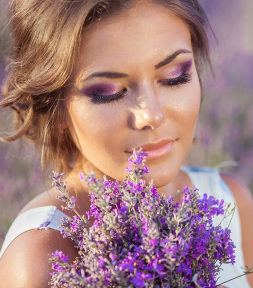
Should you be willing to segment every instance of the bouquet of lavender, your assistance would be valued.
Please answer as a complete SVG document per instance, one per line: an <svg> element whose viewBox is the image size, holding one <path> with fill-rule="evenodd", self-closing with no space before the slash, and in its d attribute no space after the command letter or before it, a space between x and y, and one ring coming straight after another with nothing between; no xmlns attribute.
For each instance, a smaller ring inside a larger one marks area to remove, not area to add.
<svg viewBox="0 0 253 288"><path fill-rule="evenodd" d="M75 208L75 198L69 196L61 174L53 173L54 184L61 193L60 199L66 203L65 209L72 209L76 214L73 219L64 218L61 226L63 237L68 237L72 239L79 255L72 264L68 261L68 257L61 251L55 251L50 259L53 271L50 283L51 287L170 287L216 287L218 278L222 263L235 263L234 250L234 245L230 237L230 232L229 228L223 229L219 226L215 227L212 220L215 215L225 215L232 212L222 206L224 206L223 200L219 201L205 194L203 198L199 196L198 189L190 190L186 187L183 192L183 200L181 205L175 202L172 197L166 198L158 194L152 180L147 186L143 176L149 172L145 164L145 153L139 150L130 157L127 170L129 173L124 182L110 181L104 176L104 181L96 179L94 173L81 175L82 180L86 182L91 199L91 209L84 215L79 215ZM91 217L94 221L91 226Z"/></svg>

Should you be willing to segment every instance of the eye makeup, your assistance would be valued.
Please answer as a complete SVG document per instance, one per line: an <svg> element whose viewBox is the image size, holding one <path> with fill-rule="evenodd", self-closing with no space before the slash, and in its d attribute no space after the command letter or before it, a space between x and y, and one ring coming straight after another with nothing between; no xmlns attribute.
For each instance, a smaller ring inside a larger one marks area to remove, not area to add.
<svg viewBox="0 0 253 288"><path fill-rule="evenodd" d="M183 63L175 70L171 72L169 77L165 75L166 79L162 79L157 82L159 83L166 86L174 87L178 87L181 85L189 83L191 80L192 79L190 71L192 64L192 60L189 60ZM173 75L172 77L170 76Z"/></svg>
<svg viewBox="0 0 253 288"><path fill-rule="evenodd" d="M120 85L113 84L109 83L97 83L99 84L94 84L88 87L83 89L81 92L86 95L90 98L90 102L97 104L108 103L114 101L118 101L124 97L128 90L124 88L120 91ZM190 70L192 66L192 59L184 62L180 64L173 70L168 73L169 74L165 73L164 78L157 81L162 85L167 86L173 87L173 86L177 87L183 84L185 84L191 81L191 77Z"/></svg>
<svg viewBox="0 0 253 288"><path fill-rule="evenodd" d="M190 70L192 65L192 59L189 60L180 64L173 70L169 72L165 72L163 77L166 78L175 78L181 75L183 73L181 72L189 73Z"/></svg>
<svg viewBox="0 0 253 288"><path fill-rule="evenodd" d="M115 85L107 83L98 83L100 84L95 84L90 86L86 88L82 91L83 93L89 96L98 95L105 96L109 96L112 94L113 94L118 91L118 89L117 85Z"/></svg>
<svg viewBox="0 0 253 288"><path fill-rule="evenodd" d="M192 65L192 59L189 60L185 62L181 65L181 70L187 72L185 73L189 73L190 70Z"/></svg>
<svg viewBox="0 0 253 288"><path fill-rule="evenodd" d="M82 90L82 93L88 96L89 97L89 101L95 104L99 104L106 103L114 101L119 100L124 96L127 91L127 89L125 88L119 91L120 87L121 86L113 84L107 83L97 83L99 84L94 84Z"/></svg>

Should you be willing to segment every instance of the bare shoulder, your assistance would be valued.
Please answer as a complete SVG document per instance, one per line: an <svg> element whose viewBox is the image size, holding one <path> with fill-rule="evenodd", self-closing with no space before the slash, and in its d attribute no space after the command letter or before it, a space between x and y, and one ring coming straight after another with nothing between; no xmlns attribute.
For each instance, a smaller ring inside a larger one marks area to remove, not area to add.
<svg viewBox="0 0 253 288"><path fill-rule="evenodd" d="M233 176L234 175L224 173L220 173L221 176L226 183L230 189L235 199L240 217L241 226L242 232L242 242L245 264L250 267L253 266L253 251L252 247L253 239L253 223L252 225L253 217L253 197L249 189L238 179ZM248 275L248 280L253 288L253 274Z"/></svg>
<svg viewBox="0 0 253 288"><path fill-rule="evenodd" d="M240 217L245 218L245 216L252 216L253 218L253 196L249 189L238 179L234 176L230 174L224 173L220 173L221 176L226 183L230 189L234 197L238 207L240 213ZM248 220L246 224L251 224ZM253 225L249 225L249 226L253 228ZM249 219L250 218L246 219L249 220Z"/></svg>
<svg viewBox="0 0 253 288"><path fill-rule="evenodd" d="M70 260L74 260L77 255L77 251L74 247L73 242L69 239L63 239L62 235L57 231L49 229L47 230L33 230L25 232L17 237L9 246L0 260L0 282L3 283L5 288L17 288L21 287L32 288L37 288L49 287L48 283L50 279L51 265L49 262L49 258L52 253L57 250L61 250L69 256Z"/></svg>
<svg viewBox="0 0 253 288"><path fill-rule="evenodd" d="M253 196L249 189L245 186L243 182L234 176L234 175L222 172L220 174L223 179L229 187L231 190L236 200L239 200L240 204L248 205L248 207L253 207L253 206L250 205L253 205Z"/></svg>
<svg viewBox="0 0 253 288"><path fill-rule="evenodd" d="M4 288L19 288L23 287L30 288L37 288L49 287L48 283L50 279L51 264L49 262L49 258L52 253L57 250L60 250L69 256L70 260L74 260L77 255L77 251L74 247L74 243L69 239L64 239L60 232L52 229L45 230L34 229L25 232L16 237L10 244L0 259L0 283L5 283ZM52 205L57 207L57 209L62 210L61 208L62 202L56 198L57 191L53 189L44 192L37 196L25 205L25 207L18 213L20 214L33 208ZM70 216L73 216L71 211L62 211Z"/></svg>
<svg viewBox="0 0 253 288"><path fill-rule="evenodd" d="M57 196L61 194L59 192L55 187L38 195L25 205L19 213L20 214L30 209L45 206L56 206L56 208L71 217L72 217L76 214L72 211L68 210L63 210L62 207L66 205L61 200L57 199ZM69 194L70 195L76 197L76 209L79 213L83 214L90 209L90 198L88 193L86 190L82 190L79 194L76 189L70 188L68 192Z"/></svg>

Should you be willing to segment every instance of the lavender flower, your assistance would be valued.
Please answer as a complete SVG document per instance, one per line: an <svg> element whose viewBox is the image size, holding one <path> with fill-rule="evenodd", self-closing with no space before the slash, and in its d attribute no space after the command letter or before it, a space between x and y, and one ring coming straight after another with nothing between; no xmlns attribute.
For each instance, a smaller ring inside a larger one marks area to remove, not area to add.
<svg viewBox="0 0 253 288"><path fill-rule="evenodd" d="M75 200L68 196L65 183L62 179L62 174L54 174L54 183L62 194L60 199L66 203L67 209L72 209L77 215L72 219L64 219L62 225L63 237L69 237L78 251L78 256L73 263L69 263L67 258L62 252L56 251L50 259L52 264L51 287L175 287L215 287L222 263L235 263L234 246L230 236L231 231L220 226L215 227L212 220L215 215L225 215L226 211L223 200L219 201L213 197L205 194L203 198L199 196L198 189L192 190L185 186L182 204L176 203L172 197L165 198L159 195L152 181L147 185L144 179L144 174L148 174L148 170L145 164L145 153L140 149L130 157L127 169L129 173L124 182L110 181L104 176L103 181L95 178L95 173L80 175L81 180L86 181L91 199L91 209L84 215L77 214L75 207ZM91 226L91 219L95 220Z"/></svg>

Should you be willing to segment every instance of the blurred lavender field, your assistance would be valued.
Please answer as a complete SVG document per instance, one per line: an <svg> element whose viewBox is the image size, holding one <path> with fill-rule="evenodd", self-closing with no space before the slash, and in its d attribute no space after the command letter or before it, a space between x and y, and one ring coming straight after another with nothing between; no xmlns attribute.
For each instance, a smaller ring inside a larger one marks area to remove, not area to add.
<svg viewBox="0 0 253 288"><path fill-rule="evenodd" d="M206 74L203 80L204 88L204 100L196 133L199 142L190 154L189 161L197 165L205 165L216 166L225 161L236 161L237 167L228 166L226 170L234 174L253 190L253 174L252 170L253 156L253 48L253 36L252 29L253 19L251 15L253 11L253 1L249 0L238 1L232 0L225 0L221 1L217 0L207 1L202 1L204 7L205 7L215 34L217 38L217 43L213 42L212 49L212 57L215 75L214 79L210 74Z"/></svg>
<svg viewBox="0 0 253 288"><path fill-rule="evenodd" d="M228 160L229 165L220 169L231 172L244 182L253 192L253 174L252 170L253 154L253 35L251 29L253 22L251 15L253 11L253 0L247 0L211 0L202 0L203 6L205 7L217 38L218 42L213 42L212 50L213 63L215 78L209 72L205 74L203 79L204 93L204 100L196 132L197 143L192 147L185 164L205 166L225 166ZM50 181L42 180L39 165L39 158L31 145L22 140L11 144L0 143L0 246L6 231L18 212L30 198L50 187ZM0 36L0 78L4 76L3 69L5 60L8 55L8 30L1 28L2 32ZM10 127L12 116L8 113L0 111L0 132ZM6 6L8 1L0 0L0 26L4 27L6 16ZM236 161L237 167L233 165Z"/></svg>

